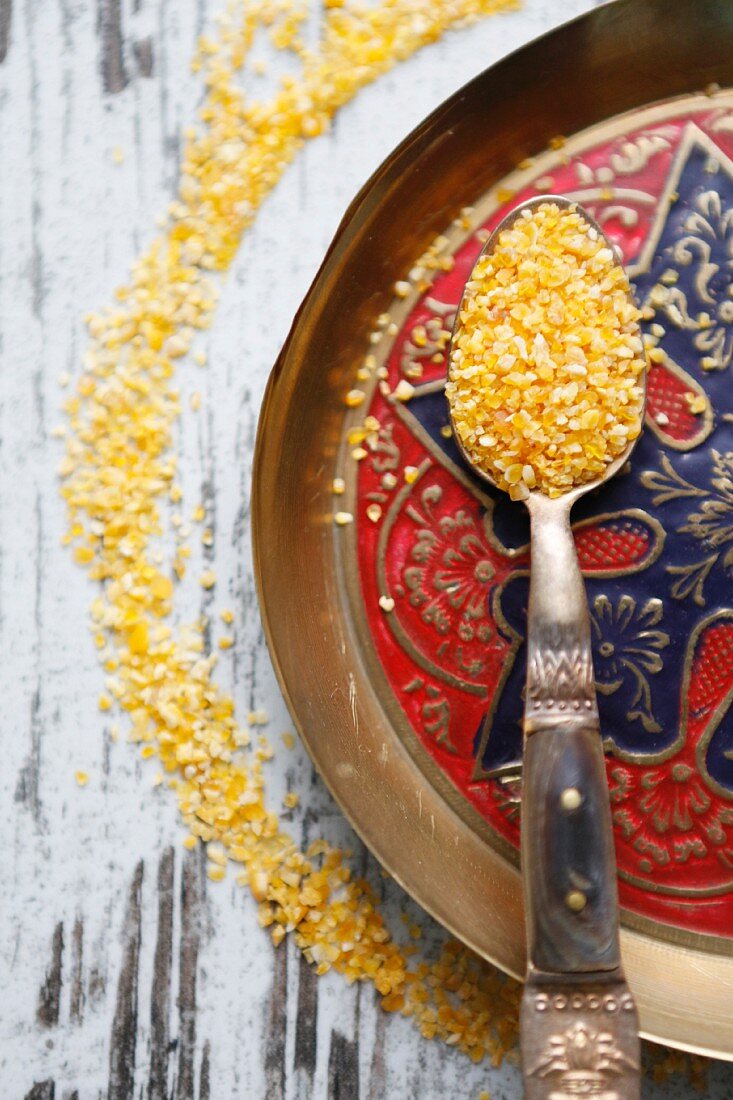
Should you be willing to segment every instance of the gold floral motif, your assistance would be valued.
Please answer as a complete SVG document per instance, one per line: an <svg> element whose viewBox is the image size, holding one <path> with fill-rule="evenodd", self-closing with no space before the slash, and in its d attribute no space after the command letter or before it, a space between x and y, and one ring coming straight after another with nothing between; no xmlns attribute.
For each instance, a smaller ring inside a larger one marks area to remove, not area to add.
<svg viewBox="0 0 733 1100"><path fill-rule="evenodd" d="M604 225L609 221L616 220L627 229L636 226L639 221L639 212L630 207L619 204L610 204L598 212L598 218L599 224Z"/></svg>
<svg viewBox="0 0 733 1100"><path fill-rule="evenodd" d="M705 496L705 491L687 481L675 470L667 456L662 454L661 458L662 472L648 471L642 474L642 484L648 489L655 493L652 502L655 507L675 499L686 497L701 497Z"/></svg>
<svg viewBox="0 0 733 1100"><path fill-rule="evenodd" d="M663 766L648 769L638 777L632 777L621 766L614 768L609 777L614 824L627 839L633 838L632 845L639 857L638 868L644 875L651 875L656 868L666 868L712 857L724 868L733 869L733 857L730 844L730 827L733 823L733 810L713 797L695 768L679 759L671 767Z"/></svg>
<svg viewBox="0 0 733 1100"><path fill-rule="evenodd" d="M670 147L670 141L659 132L647 132L634 139L624 139L616 151L610 156L608 164L602 164L592 167L583 161L576 162L575 168L579 184L587 186L595 182L609 186L618 175L635 175L645 167L654 156Z"/></svg>
<svg viewBox="0 0 733 1100"><path fill-rule="evenodd" d="M663 662L659 651L669 645L669 634L656 628L663 615L663 605L659 599L650 599L638 610L636 600L629 595L622 595L615 605L605 594L595 597L591 613L591 625L594 638L596 686L598 691L607 695L615 693L630 678L635 689L626 716L629 721L640 720L645 730L650 733L660 732L661 727L652 714L651 691L648 677L661 671Z"/></svg>
<svg viewBox="0 0 733 1100"><path fill-rule="evenodd" d="M656 154L670 148L670 142L659 133L645 133L633 140L625 140L622 144L619 151L612 154L610 158L610 165L615 174L626 175L635 174L643 169Z"/></svg>
<svg viewBox="0 0 733 1100"><path fill-rule="evenodd" d="M400 451L393 439L393 424L388 424L379 428L375 445L372 454L371 463L375 472L382 474L396 470L400 462Z"/></svg>
<svg viewBox="0 0 733 1100"><path fill-rule="evenodd" d="M433 685L424 681L421 677L417 677L403 688L405 693L410 694L424 692L425 698L420 707L420 713L424 731L438 744L455 754L456 750L449 736L450 724L450 705L440 689Z"/></svg>
<svg viewBox="0 0 733 1100"><path fill-rule="evenodd" d="M655 204L656 198L648 192L636 188L618 187L617 176L636 174L653 156L669 147L669 141L659 134L642 135L634 141L625 141L619 151L612 155L609 163L592 167L581 161L576 162L575 169L580 189L567 195L582 202L602 226L611 221L617 221L627 229L639 224L641 210Z"/></svg>
<svg viewBox="0 0 733 1100"><path fill-rule="evenodd" d="M687 481L676 471L667 457L662 455L662 471L647 471L642 476L642 484L656 494L652 499L655 506L680 498L692 498L702 501L695 510L688 514L687 522L678 528L679 533L692 535L706 552L702 558L684 566L667 566L667 572L677 578L671 586L671 595L680 600L690 596L698 606L705 606L705 583L713 567L721 560L727 575L733 574L733 452L720 452L711 448L711 475L708 487L699 487Z"/></svg>
<svg viewBox="0 0 733 1100"><path fill-rule="evenodd" d="M451 631L438 635L439 643L434 653L427 653L402 624L399 613L387 615L388 626L401 648L423 669L437 679L464 692L485 698L488 690L478 674L484 670L489 649L485 642L479 639L471 644L471 653L460 638L456 639ZM409 560L401 567L400 583L394 585L387 577L388 545L398 516L406 515L419 529L438 529L435 507L442 498L443 489L427 477L431 467L430 458L421 462L414 483L405 484L396 491L380 529L376 559L378 583L382 592L396 597L401 601L408 591L403 571L410 567ZM420 609L420 601L411 605ZM491 624L487 614L487 624L491 630ZM436 599L441 594L434 590ZM424 568L429 571L430 561ZM487 547L486 556L491 554Z"/></svg>
<svg viewBox="0 0 733 1100"><path fill-rule="evenodd" d="M442 636L450 633L452 621L451 612L459 612L458 637L465 644L473 642L487 643L493 635L488 613L488 594L495 572L474 517L463 509L435 520L433 507L443 495L439 487L431 486L422 493L422 511L411 505L405 511L419 527L409 556L413 563L404 569L403 578L410 605L419 609L422 620ZM464 664L464 671L473 677L483 669L483 662L474 657Z"/></svg>
<svg viewBox="0 0 733 1100"><path fill-rule="evenodd" d="M686 294L679 286L659 288L661 297L656 309L665 314L674 325L686 331L694 332L693 345L701 355L709 359L711 368L722 370L730 364L733 354L733 209L723 208L720 196L717 191L710 190L698 195L682 226L685 235L673 245L671 256L677 267L691 267L693 274L692 284L702 309L692 310Z"/></svg>

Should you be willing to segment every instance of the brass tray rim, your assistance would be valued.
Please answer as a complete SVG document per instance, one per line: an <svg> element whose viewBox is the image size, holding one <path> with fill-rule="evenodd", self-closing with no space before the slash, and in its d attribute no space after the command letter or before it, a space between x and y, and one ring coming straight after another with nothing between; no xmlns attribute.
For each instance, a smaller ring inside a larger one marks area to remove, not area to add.
<svg viewBox="0 0 733 1100"><path fill-rule="evenodd" d="M344 757L335 767L329 766L329 753L311 727L313 715L306 715L297 696L298 666L289 651L282 622L270 615L268 595L272 582L270 545L274 510L270 507L273 455L268 453L268 436L273 436L273 423L292 402L292 392L281 399L289 381L287 369L299 337L307 331L344 252L358 243L358 232L375 206L385 203L384 185L426 135L440 126L441 119L479 89L490 74L510 70L544 45L561 43L568 34L580 28L590 38L619 17L625 19L645 4L650 15L669 0L617 0L575 18L511 53L450 97L406 138L367 181L347 209L322 264L294 320L290 333L268 380L258 425L253 471L252 520L254 570L264 631L279 684L301 737L314 764L349 822L390 873L431 915L481 955L518 978L523 973L522 952L498 942L492 944L465 923L444 898L427 893L396 846L388 842L379 814L365 815L352 794L354 770L358 778L360 758L343 743ZM644 1037L690 1051L733 1061L733 1020L729 1009L723 1021L714 991L733 984L733 959L663 942L627 927L622 930L622 944L626 968L637 988ZM420 803L431 816L438 812L440 823L456 847L466 845L469 863L489 877L492 888L511 902L503 921L523 929L521 911L516 910L516 895L521 893L518 872L488 848L426 782L424 773L395 737L394 751L402 774L420 789ZM694 1037L680 1030L679 984L670 972L687 981L693 971L702 982L703 1010L699 1019L688 1009L681 1017ZM676 10L686 9L689 18L720 14L724 5L718 0L676 0ZM411 826L409 812L402 806L396 820L410 836L410 845L425 843L425 828ZM379 733L389 727L383 707L367 680L373 698L358 701L384 720ZM495 896L483 896L484 917L499 918ZM726 1044L714 1046L708 1041L714 1016L716 1026L711 1029ZM684 95L700 91L700 84L675 94ZM664 986L653 999L647 996L653 986ZM340 585L342 605L347 596L342 581ZM340 625L354 635L353 624ZM648 101L638 103L638 108L651 105ZM338 712L331 724L338 727Z"/></svg>

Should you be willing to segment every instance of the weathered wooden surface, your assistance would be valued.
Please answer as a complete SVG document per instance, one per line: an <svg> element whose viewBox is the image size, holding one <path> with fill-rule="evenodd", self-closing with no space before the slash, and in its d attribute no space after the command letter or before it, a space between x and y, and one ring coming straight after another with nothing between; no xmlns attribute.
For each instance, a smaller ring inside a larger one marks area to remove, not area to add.
<svg viewBox="0 0 733 1100"><path fill-rule="evenodd" d="M349 988L335 975L317 980L290 944L275 950L256 923L254 903L232 881L214 886L206 878L200 853L185 853L173 798L122 735L116 742L96 704L103 683L86 623L92 588L58 543L65 524L54 475L62 447L51 431L60 418L60 374L76 374L84 347L83 314L108 300L174 192L182 127L193 118L202 88L187 67L197 35L211 24L220 0L0 0L0 651L3 655L2 714L3 899L0 908L0 1094L33 1100L295 1098L475 1097L485 1087L494 1098L519 1096L518 1071L474 1066L458 1053L422 1040L410 1022L381 1013L371 988ZM219 679L233 690L239 708L266 707L273 741L289 724L262 641L250 565L248 490L255 425L266 376L302 295L351 195L399 139L432 107L484 65L543 29L590 6L587 0L527 0L524 11L452 36L368 89L338 117L332 134L308 146L262 212L227 281L207 345L209 368L185 368L181 389L203 392L201 412L184 411L179 449L187 510L207 497L215 514L218 590L203 603L236 610L236 646L220 660ZM308 837L323 835L354 849L356 863L380 884L394 921L407 908L436 942L442 934L373 866L298 748L280 751L268 772L273 805L291 788L302 795L290 827ZM709 1096L733 1096L732 1070L720 1065L711 1071ZM203 607L194 569L178 607L192 619ZM689 1084L646 1086L649 1097L692 1096ZM76 768L90 772L89 786L80 791L73 780Z"/></svg>

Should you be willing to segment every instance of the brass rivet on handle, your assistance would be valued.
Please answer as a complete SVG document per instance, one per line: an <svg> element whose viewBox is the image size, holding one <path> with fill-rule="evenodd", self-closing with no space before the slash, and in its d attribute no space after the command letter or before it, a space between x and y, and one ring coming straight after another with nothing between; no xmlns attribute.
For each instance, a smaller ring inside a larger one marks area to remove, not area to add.
<svg viewBox="0 0 733 1100"><path fill-rule="evenodd" d="M565 905L574 912L581 912L585 907L587 903L587 897L582 891L576 890L570 890L565 897Z"/></svg>
<svg viewBox="0 0 733 1100"><path fill-rule="evenodd" d="M561 808L566 811L573 811L579 808L582 802L582 794L576 787L568 787L561 792L560 799Z"/></svg>

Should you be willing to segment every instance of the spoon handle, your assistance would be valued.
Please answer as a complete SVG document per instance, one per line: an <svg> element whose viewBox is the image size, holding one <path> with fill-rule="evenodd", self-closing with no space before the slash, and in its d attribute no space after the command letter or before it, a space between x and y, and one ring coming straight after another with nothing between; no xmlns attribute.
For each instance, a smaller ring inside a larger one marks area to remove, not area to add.
<svg viewBox="0 0 733 1100"><path fill-rule="evenodd" d="M614 969L620 965L615 864L608 792L595 692L587 600L570 527L568 503L541 498L531 507L531 569L528 626L528 645L523 764L522 853L530 961L541 971L569 973Z"/></svg>
<svg viewBox="0 0 733 1100"><path fill-rule="evenodd" d="M532 532L522 799L522 862L528 944L528 978L522 1005L522 1048L527 1098L562 1094L562 1073L586 1071L607 1086L603 1094L620 1100L639 1096L639 1046L634 1003L622 975L619 943L616 874L609 796L595 693L587 599L569 522L570 502L537 496L529 500Z"/></svg>

